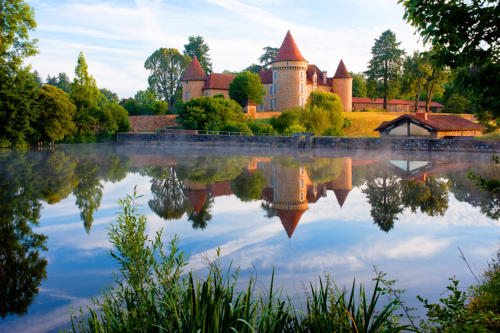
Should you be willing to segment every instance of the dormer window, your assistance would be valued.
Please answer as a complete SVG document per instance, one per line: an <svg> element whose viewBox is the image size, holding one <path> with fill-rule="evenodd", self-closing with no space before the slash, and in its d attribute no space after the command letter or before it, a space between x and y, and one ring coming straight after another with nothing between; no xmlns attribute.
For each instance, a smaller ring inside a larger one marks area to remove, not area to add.
<svg viewBox="0 0 500 333"><path fill-rule="evenodd" d="M317 76L316 71L313 76L313 83L316 84L317 84Z"/></svg>

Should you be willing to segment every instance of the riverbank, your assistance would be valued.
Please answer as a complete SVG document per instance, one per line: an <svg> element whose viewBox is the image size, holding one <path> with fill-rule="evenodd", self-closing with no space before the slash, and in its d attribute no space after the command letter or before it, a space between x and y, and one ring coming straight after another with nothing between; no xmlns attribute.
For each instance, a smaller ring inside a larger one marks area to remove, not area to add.
<svg viewBox="0 0 500 333"><path fill-rule="evenodd" d="M308 150L312 149L341 150L369 150L402 151L465 152L496 153L500 151L500 141L482 141L471 138L451 139L409 138L405 137L383 138L328 137L282 136L232 135L202 134L191 134L173 130L160 133L118 133L116 139L118 144L148 144L153 145L172 144L215 147L226 146L252 148L274 148L278 149L287 148L300 148Z"/></svg>

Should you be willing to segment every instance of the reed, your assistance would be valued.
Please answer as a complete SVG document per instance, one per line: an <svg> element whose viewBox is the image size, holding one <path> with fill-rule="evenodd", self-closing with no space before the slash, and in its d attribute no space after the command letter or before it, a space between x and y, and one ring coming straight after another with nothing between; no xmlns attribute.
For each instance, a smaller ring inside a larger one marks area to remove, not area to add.
<svg viewBox="0 0 500 333"><path fill-rule="evenodd" d="M381 289L377 278L370 296L362 285L357 286L354 280L350 290L340 289L329 276L319 280L319 285L310 284L310 294L302 311L298 310L287 296L274 286L274 270L267 293L256 289L255 279L251 278L247 286L242 290L237 287L238 271L230 266L226 269L222 268L219 250L216 261L210 262L207 276L202 278L193 272L185 272L187 261L183 252L178 247L178 239L174 238L166 247L161 240L161 231L156 234L153 240L149 240L146 231L146 218L138 213L137 196L135 189L133 194L120 201L122 213L109 229L109 237L114 248L109 254L117 261L119 269L115 276L115 284L103 291L101 296L94 299L91 306L71 316L72 331L85 332L313 332L397 332L408 328L394 320L394 313L399 305L394 301L380 306Z"/></svg>

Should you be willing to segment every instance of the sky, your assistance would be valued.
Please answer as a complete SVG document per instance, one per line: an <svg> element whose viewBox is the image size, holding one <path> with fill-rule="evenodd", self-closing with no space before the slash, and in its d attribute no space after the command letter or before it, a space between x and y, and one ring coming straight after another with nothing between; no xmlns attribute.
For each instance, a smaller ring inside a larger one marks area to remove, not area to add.
<svg viewBox="0 0 500 333"><path fill-rule="evenodd" d="M95 78L99 88L107 88L126 98L134 95L136 91L146 89L148 73L144 68L144 61L158 48L176 48L182 52L190 35L201 35L209 46L214 72L220 72L224 70L239 71L258 61L264 46L279 47L288 29L290 30L303 56L311 63L333 75L340 60L344 60L349 71L360 72L366 70L374 41L383 31L390 29L395 32L398 40L407 53L423 48L420 38L414 34L414 29L403 20L404 9L394 0L320 0L314 1L260 0L115 0L104 1L83 0L29 0L28 2L34 9L38 27L31 35L38 39L39 54L26 60L44 78L65 71L72 79L79 51L84 53L90 72Z"/></svg>

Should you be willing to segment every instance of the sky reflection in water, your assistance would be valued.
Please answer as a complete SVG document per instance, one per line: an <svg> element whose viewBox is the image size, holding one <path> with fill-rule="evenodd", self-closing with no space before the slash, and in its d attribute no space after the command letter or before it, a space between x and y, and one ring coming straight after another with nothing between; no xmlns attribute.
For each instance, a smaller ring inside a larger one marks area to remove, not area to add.
<svg viewBox="0 0 500 333"><path fill-rule="evenodd" d="M191 257L190 269L204 271L204 259L214 257L217 246L221 247L224 262L240 266L242 282L254 273L265 286L274 266L278 283L294 297L303 298L304 286L325 272L332 273L339 285L350 284L354 275L358 281L369 282L373 275L372 264L389 274L390 278L399 279L398 287L407 289L406 300L416 305L416 294L435 299L443 291L449 277L455 275L465 284L472 284L472 277L459 257L457 247L461 248L477 273L481 271L498 246L499 202L466 179L467 172L471 170L489 177L498 177L499 169L489 162L489 156L414 156L382 156L378 153L353 152L326 157L332 154L242 153L216 152L212 155L150 147L100 146L72 146L58 149L54 152L0 152L1 227L2 241L0 256L4 269L0 273L1 316L0 331L48 331L62 327L68 323L70 305L77 309L111 283L114 264L108 254L107 226L114 220L119 209L117 201L137 187L143 212L148 218L148 231L151 235L163 227L165 239L180 235L180 245Z"/></svg>

